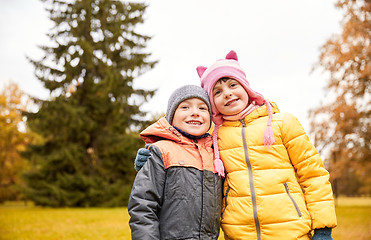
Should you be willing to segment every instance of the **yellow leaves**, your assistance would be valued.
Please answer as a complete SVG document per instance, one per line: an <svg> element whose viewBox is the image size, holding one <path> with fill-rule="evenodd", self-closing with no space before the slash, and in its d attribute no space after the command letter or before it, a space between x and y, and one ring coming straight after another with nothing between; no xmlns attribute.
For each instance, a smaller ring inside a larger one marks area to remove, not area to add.
<svg viewBox="0 0 371 240"><path fill-rule="evenodd" d="M369 144L370 140L370 118L371 60L370 34L371 24L371 1L359 0L338 0L336 6L343 10L342 32L332 37L322 47L318 65L330 75L327 82L328 98L323 105L312 110L310 114L312 132L315 138L316 145L327 155L325 159L330 162L330 172L332 179L337 179L342 184L335 187L339 194L371 194L370 189L366 183L371 182L371 177L363 170L371 169L370 152Z"/></svg>
<svg viewBox="0 0 371 240"><path fill-rule="evenodd" d="M1 93L0 91L0 203L3 199L14 197L5 194L11 186L19 182L19 176L20 172L25 170L27 163L20 155L20 151L23 151L28 143L32 140L31 134L26 131L25 123L22 115L22 111L26 110L28 101L26 96L15 83L9 83Z"/></svg>
<svg viewBox="0 0 371 240"><path fill-rule="evenodd" d="M26 96L19 88L15 83L9 83L5 88L0 94L0 124L12 124L16 125L20 122L22 121L22 116L21 112L25 110L26 102ZM0 125L0 127L5 127L3 126Z"/></svg>

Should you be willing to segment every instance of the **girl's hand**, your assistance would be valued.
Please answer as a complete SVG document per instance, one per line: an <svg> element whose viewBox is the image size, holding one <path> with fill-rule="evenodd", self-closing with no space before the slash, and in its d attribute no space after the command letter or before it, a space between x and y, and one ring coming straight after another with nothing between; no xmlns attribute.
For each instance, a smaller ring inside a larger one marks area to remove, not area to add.
<svg viewBox="0 0 371 240"><path fill-rule="evenodd" d="M149 156L150 156L150 152L148 148L149 148L150 144L146 144L144 148L142 148L138 149L136 157L134 163L134 168L138 171L140 170L147 161Z"/></svg>
<svg viewBox="0 0 371 240"><path fill-rule="evenodd" d="M332 229L330 228L322 228L318 229L315 229L314 232L312 239L313 240L333 240L332 236L331 235Z"/></svg>

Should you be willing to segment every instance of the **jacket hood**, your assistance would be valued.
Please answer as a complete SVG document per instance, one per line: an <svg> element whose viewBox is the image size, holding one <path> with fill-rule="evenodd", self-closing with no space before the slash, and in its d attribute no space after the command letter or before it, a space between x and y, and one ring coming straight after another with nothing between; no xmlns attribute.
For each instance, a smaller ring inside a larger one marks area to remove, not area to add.
<svg viewBox="0 0 371 240"><path fill-rule="evenodd" d="M269 113L268 109L266 105L262 105L262 106L258 108L254 111L245 117L245 121L248 122L260 117L267 116L269 115ZM271 102L270 103L272 111L272 114L280 112L276 104L277 103Z"/></svg>

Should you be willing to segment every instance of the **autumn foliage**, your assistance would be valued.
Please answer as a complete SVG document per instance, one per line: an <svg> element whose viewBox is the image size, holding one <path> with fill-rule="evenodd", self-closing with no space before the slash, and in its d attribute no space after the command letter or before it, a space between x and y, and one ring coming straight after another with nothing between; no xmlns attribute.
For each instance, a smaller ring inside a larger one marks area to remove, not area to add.
<svg viewBox="0 0 371 240"><path fill-rule="evenodd" d="M315 138L315 143L323 155L327 155L328 162L335 193L339 195L371 195L371 152L370 148L371 138L371 87L370 83L371 69L371 49L370 45L371 37L371 0L339 0L336 5L344 12L342 23L342 32L331 37L322 47L317 68L322 69L330 75L327 84L327 95L322 105L310 111L312 132Z"/></svg>
<svg viewBox="0 0 371 240"><path fill-rule="evenodd" d="M0 202L7 200L14 200L20 198L20 192L19 185L21 181L20 175L27 169L28 163L21 155L21 153L25 148L33 139L33 134L28 132L22 115L22 111L26 110L27 104L27 97L19 88L17 84L13 83L9 83L0 94Z"/></svg>

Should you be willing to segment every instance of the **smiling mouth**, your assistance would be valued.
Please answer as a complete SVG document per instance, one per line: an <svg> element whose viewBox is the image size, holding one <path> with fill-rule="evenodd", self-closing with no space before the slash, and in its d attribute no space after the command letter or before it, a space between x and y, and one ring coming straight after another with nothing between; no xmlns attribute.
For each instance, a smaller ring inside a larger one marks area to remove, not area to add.
<svg viewBox="0 0 371 240"><path fill-rule="evenodd" d="M227 106L228 106L234 103L240 99L234 99L229 101L224 105Z"/></svg>
<svg viewBox="0 0 371 240"><path fill-rule="evenodd" d="M203 123L199 121L188 121L185 123L192 125L202 125Z"/></svg>

